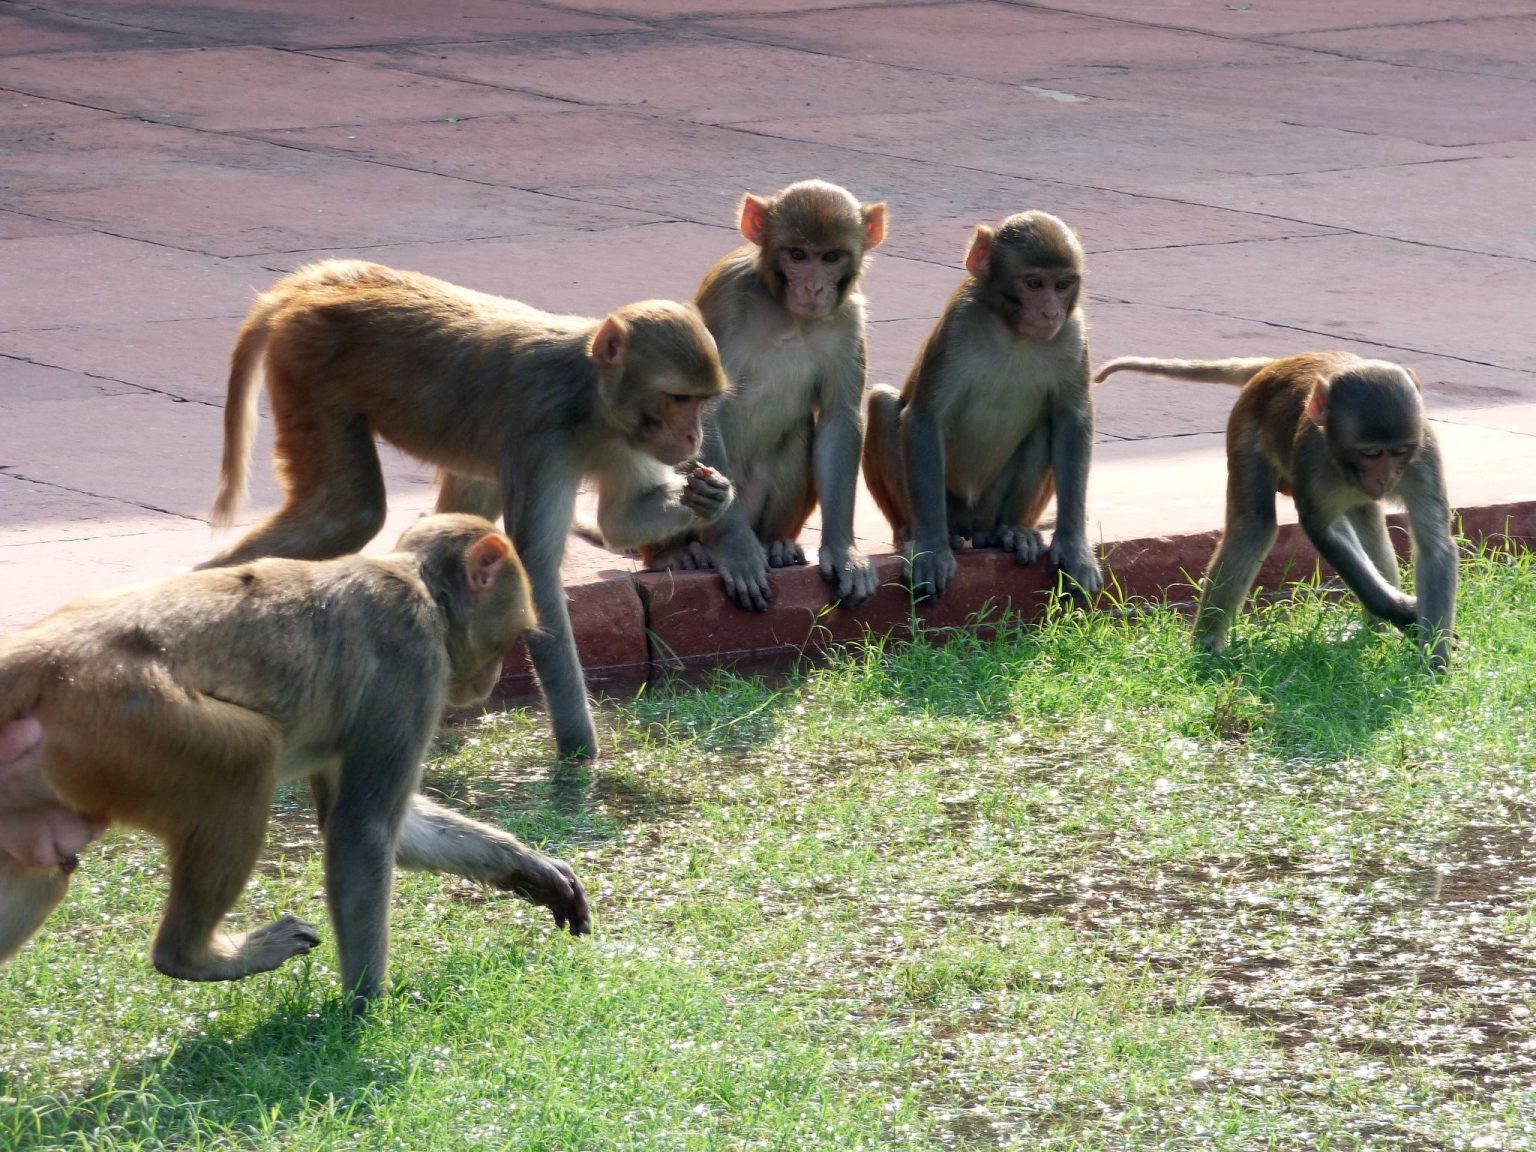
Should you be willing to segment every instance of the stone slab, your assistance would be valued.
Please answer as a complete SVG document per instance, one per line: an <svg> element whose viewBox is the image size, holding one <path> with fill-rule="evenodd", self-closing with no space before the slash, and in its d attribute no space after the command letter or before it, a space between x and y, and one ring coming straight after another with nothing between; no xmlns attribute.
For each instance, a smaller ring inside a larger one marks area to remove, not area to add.
<svg viewBox="0 0 1536 1152"><path fill-rule="evenodd" d="M1488 5L1487 18L1460 20L1431 19L1426 22L1295 34L1276 37L1275 42L1388 63L1453 72L1501 76L1527 81L1536 80L1536 55L1531 50L1536 41L1536 15L1529 14L1529 4L1521 4L1519 15L1494 16L1505 5Z"/></svg>
<svg viewBox="0 0 1536 1152"><path fill-rule="evenodd" d="M150 28L222 43L252 43L293 48L310 48L402 42L448 42L473 39L598 32L626 26L622 20L586 12L561 11L554 6L508 0L454 0L424 6L416 0L333 0L321 6L307 0L220 0L216 3L190 4L137 3L132 0L61 0L49 6L58 11L127 29Z"/></svg>
<svg viewBox="0 0 1536 1152"><path fill-rule="evenodd" d="M0 206L164 245L220 256L354 247L390 243L460 240L471 235L509 237L567 229L600 229L655 220L655 216L623 208L578 204L525 191L315 155L262 142L238 140L171 126L135 123L60 128L21 153L7 156L7 182L0 190ZM92 155L90 164L60 167L59 151Z"/></svg>
<svg viewBox="0 0 1536 1152"><path fill-rule="evenodd" d="M1341 3L1336 0L1288 0L1284 3L1265 3L1258 0L1214 4L1208 0L1039 0L1038 7L1093 14L1134 23L1202 30L1224 36L1267 37L1280 33L1349 29L1374 30L1400 24L1427 24L1440 27L1457 20L1476 22L1486 17L1528 12L1526 0L1406 0L1402 3L1362 2Z"/></svg>
<svg viewBox="0 0 1536 1152"><path fill-rule="evenodd" d="M5 64L5 84L39 96L62 97L151 122L225 132L330 124L372 123L399 119L445 122L468 116L542 109L550 104L547 100L490 87L384 69L348 59L336 60L261 47L196 48L155 52L122 52L16 57ZM243 99L232 102L227 95L232 87L242 91Z"/></svg>
<svg viewBox="0 0 1536 1152"><path fill-rule="evenodd" d="M867 9L848 8L748 20L726 19L709 22L709 28L754 42L1012 84L1028 84L1081 69L1146 72L1156 70L1255 63L1298 63L1311 59L1306 52L1141 23L992 3L961 3L892 9L873 22Z"/></svg>

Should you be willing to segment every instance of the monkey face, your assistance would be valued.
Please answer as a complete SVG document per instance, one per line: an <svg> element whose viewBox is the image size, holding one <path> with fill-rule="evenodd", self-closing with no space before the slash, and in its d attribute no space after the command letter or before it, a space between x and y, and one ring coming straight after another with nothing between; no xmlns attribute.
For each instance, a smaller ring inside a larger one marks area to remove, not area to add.
<svg viewBox="0 0 1536 1152"><path fill-rule="evenodd" d="M658 389L642 418L638 435L639 447L660 462L669 466L679 465L692 459L699 453L702 443L702 424L711 396Z"/></svg>
<svg viewBox="0 0 1536 1152"><path fill-rule="evenodd" d="M791 314L802 319L817 319L827 316L841 303L851 279L853 253L847 250L810 244L797 244L781 247L775 263L784 305Z"/></svg>
<svg viewBox="0 0 1536 1152"><path fill-rule="evenodd" d="M1355 486L1373 499L1380 500L1395 490L1417 447L1417 443L1409 445L1397 444L1383 446L1371 445L1358 445L1344 454L1342 461Z"/></svg>
<svg viewBox="0 0 1536 1152"><path fill-rule="evenodd" d="M997 292L1002 312L1019 335L1035 340L1048 341L1058 334L1075 307L1081 281L1079 275L1071 269L1025 268L999 285Z"/></svg>

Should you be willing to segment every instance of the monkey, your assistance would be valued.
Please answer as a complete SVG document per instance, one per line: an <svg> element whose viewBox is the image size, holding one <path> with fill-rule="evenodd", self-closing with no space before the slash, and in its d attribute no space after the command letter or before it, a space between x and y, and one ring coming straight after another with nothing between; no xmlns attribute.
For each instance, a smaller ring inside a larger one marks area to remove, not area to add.
<svg viewBox="0 0 1536 1152"><path fill-rule="evenodd" d="M244 495L254 420L256 370L263 369L275 430L275 463L287 495L281 509L202 567L220 567L266 555L318 559L354 552L378 532L385 516L385 492L374 435L445 472L436 510L501 515L531 580L542 628L527 640L563 757L595 757L599 746L559 575L578 488L585 478L596 482L598 526L612 547L633 548L717 521L733 499L733 487L715 469L699 468L684 477L673 469L700 451L704 410L728 388L715 344L694 305L650 300L622 308L599 320L551 314L419 274L359 261L324 261L301 268L260 296L238 333L231 358L221 471L211 520L227 526Z"/></svg>
<svg viewBox="0 0 1536 1152"><path fill-rule="evenodd" d="M939 599L957 568L955 550L965 545L1011 551L1020 564L1032 563L1047 551L1036 525L1054 493L1058 514L1048 557L1084 592L1091 595L1102 587L1102 573L1086 534L1086 487L1094 433L1088 350L1081 301L1085 257L1078 237L1063 221L1042 211L1011 214L996 227L978 225L963 260L968 276L953 293L899 392L883 384L871 390L863 462L866 485L893 529L895 546L907 554L914 596Z"/></svg>
<svg viewBox="0 0 1536 1152"><path fill-rule="evenodd" d="M746 242L708 269L694 298L719 348L732 389L706 419L701 459L733 482L737 499L712 523L640 551L650 569L716 568L728 597L745 608L762 612L774 598L767 570L807 562L797 538L820 499L822 511L821 573L841 603L853 608L879 587L875 569L854 542L853 513L863 432L860 406L866 378L866 311L858 286L868 251L883 242L888 218L885 203L862 204L843 188L817 179L788 185L769 197L745 194L738 207L738 229Z"/></svg>
<svg viewBox="0 0 1536 1152"><path fill-rule="evenodd" d="M1448 667L1458 579L1458 561L1439 445L1424 415L1418 376L1398 364L1334 350L1286 357L1195 361L1119 358L1102 366L1097 382L1121 370L1242 386L1226 430L1228 477L1224 532L1203 579L1195 627L1196 640L1208 651L1225 650L1231 626L1277 536L1275 493L1292 495L1301 527L1321 557L1331 565L1372 616L1416 636L1430 666L1439 671ZM1406 507L1414 561L1416 597L1404 595L1382 508L1388 500Z"/></svg>
<svg viewBox="0 0 1536 1152"><path fill-rule="evenodd" d="M478 516L425 516L406 530L392 555L309 561L270 558L83 597L0 642L0 961L13 956L65 895L81 849L115 822L146 830L163 840L170 856L170 891L150 956L166 976L195 981L232 980L275 968L319 943L315 927L290 915L237 936L219 931L258 859L274 791L280 783L309 778L323 834L327 896L348 1004L355 1012L380 993L386 969L393 865L456 874L509 890L551 909L557 924L578 935L590 931L591 915L583 887L568 865L418 795L420 764L446 707L482 702L496 685L504 653L537 622L528 580L509 539Z"/></svg>

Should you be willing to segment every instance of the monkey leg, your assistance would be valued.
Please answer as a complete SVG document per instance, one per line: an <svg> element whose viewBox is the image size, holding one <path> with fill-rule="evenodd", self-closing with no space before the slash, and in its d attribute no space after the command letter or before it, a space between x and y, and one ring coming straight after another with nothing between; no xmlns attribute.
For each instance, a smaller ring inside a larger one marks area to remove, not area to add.
<svg viewBox="0 0 1536 1152"><path fill-rule="evenodd" d="M154 966L166 976L193 981L231 980L276 968L290 958L308 953L320 940L314 927L290 915L242 934L220 934L218 927L241 893L258 857L266 827L270 787L238 789L202 805L199 820L171 845L171 891L152 951Z"/></svg>
<svg viewBox="0 0 1536 1152"><path fill-rule="evenodd" d="M1225 649L1232 621L1252 587L1278 533L1275 505L1275 479L1272 469L1255 450L1248 451L1246 461L1234 454L1230 455L1225 529L1204 577L1194 631L1196 641L1207 650L1217 654Z"/></svg>
<svg viewBox="0 0 1536 1152"><path fill-rule="evenodd" d="M311 396L297 406L287 399L295 386L269 384L276 434L275 457L286 495L283 507L234 545L198 568L226 567L268 555L301 559L326 559L358 551L382 529L386 514L386 490L370 424L363 416L315 412Z"/></svg>
<svg viewBox="0 0 1536 1152"><path fill-rule="evenodd" d="M1379 503L1373 502L1347 511L1346 516L1364 553L1385 581L1394 588L1400 588L1400 576L1395 553L1392 547L1384 515ZM1372 626L1378 629L1392 622L1375 615L1367 608L1364 613Z"/></svg>
<svg viewBox="0 0 1536 1152"><path fill-rule="evenodd" d="M1044 539L1037 526L1045 508L1054 493L1050 451L1050 425L1043 421L1021 441L994 482L978 501L975 516L982 527L971 536L974 547L995 547L1012 553L1020 564L1031 564L1047 552Z"/></svg>
<svg viewBox="0 0 1536 1152"><path fill-rule="evenodd" d="M435 513L467 513L480 516L494 523L502 515L502 502L499 486L496 482L445 470L439 470L439 490L434 509Z"/></svg>
<svg viewBox="0 0 1536 1152"><path fill-rule="evenodd" d="M862 457L862 466L866 487L892 528L894 547L903 548L910 542L913 517L900 440L900 420L903 404L899 392L885 385L877 385L870 391Z"/></svg>
<svg viewBox="0 0 1536 1152"><path fill-rule="evenodd" d="M9 960L38 929L54 908L62 901L68 890L70 871L62 867L43 869L24 868L0 855L0 963Z"/></svg>
<svg viewBox="0 0 1536 1152"><path fill-rule="evenodd" d="M567 928L573 935L587 934L591 927L591 915L583 886L567 864L525 845L509 833L459 815L419 795L412 798L396 843L396 862L403 868L457 875L515 893L533 903L550 908L558 926Z"/></svg>

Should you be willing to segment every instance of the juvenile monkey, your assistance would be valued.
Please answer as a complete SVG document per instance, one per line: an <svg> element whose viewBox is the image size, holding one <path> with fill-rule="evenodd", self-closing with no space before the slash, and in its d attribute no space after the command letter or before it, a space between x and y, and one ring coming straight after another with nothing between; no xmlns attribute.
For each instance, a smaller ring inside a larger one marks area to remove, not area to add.
<svg viewBox="0 0 1536 1152"><path fill-rule="evenodd" d="M1288 357L1199 361L1119 358L1101 367L1096 381L1122 370L1242 386L1227 425L1228 484L1224 532L1204 578L1194 634L1202 646L1217 653L1226 647L1229 629L1276 538L1276 492L1292 495L1304 533L1372 615L1416 636L1432 667L1442 671L1448 664L1459 572L1439 446L1424 417L1418 378L1405 367L1344 352L1321 352ZM1383 500L1406 507L1415 563L1416 598L1400 591L1398 566L1383 514Z"/></svg>
<svg viewBox="0 0 1536 1152"><path fill-rule="evenodd" d="M501 514L527 570L542 628L527 640L562 755L595 756L597 740L559 575L577 490L585 477L596 482L600 530L612 547L633 548L716 521L731 502L731 485L708 467L680 476L673 468L699 452L704 408L727 387L713 340L694 306L654 300L627 306L600 320L547 314L517 302L464 289L427 276L356 261L326 261L298 269L260 297L238 333L231 360L222 467L212 520L228 525L243 497L254 425L256 369L263 368L276 432L275 465L287 493L283 508L203 567L227 566L265 555L323 559L357 550L379 531L385 517L385 492L374 435L446 471L437 510Z"/></svg>
<svg viewBox="0 0 1536 1152"><path fill-rule="evenodd" d="M908 552L914 593L938 598L957 568L954 550L964 545L1012 551L1019 563L1032 563L1047 550L1036 525L1054 492L1057 500L1056 526L1049 552L1052 562L1088 594L1102 587L1100 568L1086 536L1086 489L1093 434L1088 348L1080 300L1084 260L1079 239L1064 222L1041 211L1008 216L997 228L978 226L964 259L968 277L953 294L900 392L882 385L871 392L863 461L866 485L893 528L896 546Z"/></svg>
<svg viewBox="0 0 1536 1152"><path fill-rule="evenodd" d="M556 922L578 935L591 929L585 892L570 868L504 832L454 813L418 795L419 767L446 704L474 704L490 694L507 650L536 622L526 577L508 539L479 517L424 517L404 533L393 555L314 562L266 559L78 599L33 626L0 640L0 961L14 954L64 896L79 852L111 823L125 823L159 836L170 854L170 893L151 954L159 972L187 980L229 980L272 969L319 942L315 928L291 915L237 936L219 931L257 861L277 784L308 778L324 834L326 887L345 987L356 1011L381 988L386 969L393 865L453 873L509 890L552 909Z"/></svg>
<svg viewBox="0 0 1536 1152"><path fill-rule="evenodd" d="M718 346L733 390L707 418L701 459L734 482L737 500L716 521L641 551L649 568L718 569L728 596L744 607L762 611L773 598L767 569L806 563L797 538L820 498L822 512L821 572L843 604L854 606L871 596L879 585L873 566L853 542L853 511L862 439L861 401L866 377L866 314L858 284L867 252L884 240L887 215L884 203L863 204L837 185L813 179L791 185L768 197L745 194L739 209L739 228L747 243L721 259L705 275L695 299Z"/></svg>

